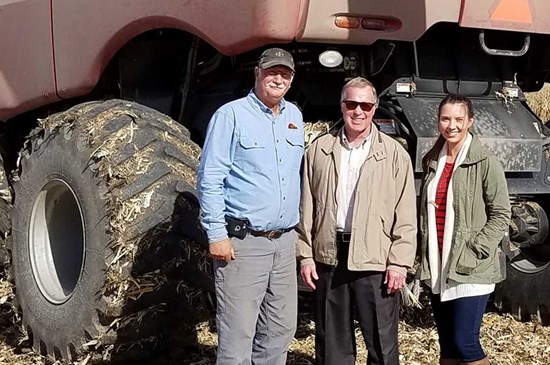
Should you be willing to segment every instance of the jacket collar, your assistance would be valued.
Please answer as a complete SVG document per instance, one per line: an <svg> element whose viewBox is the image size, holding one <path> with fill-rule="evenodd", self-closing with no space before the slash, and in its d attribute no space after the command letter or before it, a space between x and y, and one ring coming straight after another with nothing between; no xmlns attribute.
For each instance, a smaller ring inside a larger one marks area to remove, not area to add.
<svg viewBox="0 0 550 365"><path fill-rule="evenodd" d="M481 142L474 134L471 145L467 155L463 163L464 164L474 164L479 162L487 158L488 158L488 154L481 144Z"/></svg>
<svg viewBox="0 0 550 365"><path fill-rule="evenodd" d="M342 148L341 132L343 127L330 133L333 138L331 143L330 138L325 145L321 146L321 150L327 155L332 155L337 179L339 179L340 171ZM373 123L371 127L372 138L370 151L365 161L365 163L373 157L377 162L385 158L386 158L386 151L383 143L381 134Z"/></svg>
<svg viewBox="0 0 550 365"><path fill-rule="evenodd" d="M377 161L381 161L387 157L387 152L384 143L382 139L382 133L378 129L373 122L372 127L373 138L372 140L371 149L367 159L373 158Z"/></svg>
<svg viewBox="0 0 550 365"><path fill-rule="evenodd" d="M474 135L472 135L472 141L469 149L464 161L463 161L462 165L466 165L473 164L480 162L488 157L487 153L482 146L480 140ZM424 158L424 166L431 170L435 171L437 167L437 164L439 153L445 142L444 138L440 136L430 151L426 155Z"/></svg>

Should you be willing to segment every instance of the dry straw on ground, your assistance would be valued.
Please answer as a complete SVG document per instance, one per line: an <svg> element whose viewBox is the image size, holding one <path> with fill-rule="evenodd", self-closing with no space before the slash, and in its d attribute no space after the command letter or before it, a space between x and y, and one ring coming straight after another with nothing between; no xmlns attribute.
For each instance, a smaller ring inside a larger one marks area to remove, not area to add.
<svg viewBox="0 0 550 365"><path fill-rule="evenodd" d="M482 343L490 358L493 365L539 365L550 364L550 327L542 327L536 322L518 322L510 316L490 312L485 315L482 330ZM430 312L430 308L425 301L425 310L407 309L402 312L399 330L399 342L402 365L414 365L437 364L439 346L437 340L437 335ZM299 365L314 365L314 324L310 314L301 314L299 328L290 348L288 364ZM196 365L213 364L215 359L216 335L210 324L205 322L197 326L199 347L191 352L181 352L181 359L183 363ZM367 353L358 328L356 328L356 336L358 340L358 353L357 364L365 365Z"/></svg>

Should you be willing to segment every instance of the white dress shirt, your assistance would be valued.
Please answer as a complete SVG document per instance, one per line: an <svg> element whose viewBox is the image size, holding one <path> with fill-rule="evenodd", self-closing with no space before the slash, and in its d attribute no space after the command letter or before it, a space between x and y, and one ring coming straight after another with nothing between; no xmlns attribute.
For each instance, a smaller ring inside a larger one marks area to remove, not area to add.
<svg viewBox="0 0 550 365"><path fill-rule="evenodd" d="M341 148L342 150L336 195L337 207L337 231L344 232L351 232L353 214L353 210L355 202L355 190L360 174L361 169L370 151L372 138L372 132L357 147L352 147L345 135L344 128L342 128L341 135Z"/></svg>

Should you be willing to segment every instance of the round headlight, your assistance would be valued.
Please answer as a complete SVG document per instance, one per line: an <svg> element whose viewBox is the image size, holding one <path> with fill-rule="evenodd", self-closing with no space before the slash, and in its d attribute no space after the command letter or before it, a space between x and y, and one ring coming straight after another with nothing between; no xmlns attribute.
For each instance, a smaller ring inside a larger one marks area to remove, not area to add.
<svg viewBox="0 0 550 365"><path fill-rule="evenodd" d="M341 53L337 51L333 50L329 50L322 52L319 56L319 62L324 66L328 68L333 68L339 66L343 61L343 57Z"/></svg>

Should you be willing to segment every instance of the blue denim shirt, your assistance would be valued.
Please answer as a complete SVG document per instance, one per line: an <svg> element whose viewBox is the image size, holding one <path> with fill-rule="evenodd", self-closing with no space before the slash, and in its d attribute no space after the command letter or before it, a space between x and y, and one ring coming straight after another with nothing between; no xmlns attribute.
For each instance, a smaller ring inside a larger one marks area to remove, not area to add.
<svg viewBox="0 0 550 365"><path fill-rule="evenodd" d="M300 180L300 169L304 148L304 135L302 114L294 104L281 100L277 117L251 91L248 96L226 104L216 111L209 124L200 163L197 185L202 212L201 223L208 235L209 242L219 241L227 236L225 215L248 221L251 229L262 231L291 228L299 222Z"/></svg>

